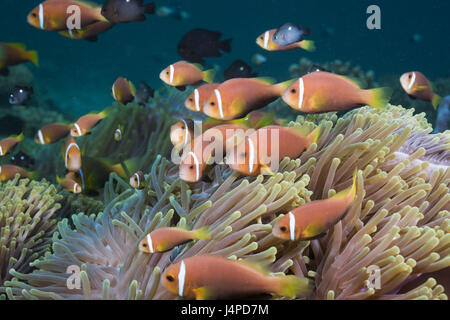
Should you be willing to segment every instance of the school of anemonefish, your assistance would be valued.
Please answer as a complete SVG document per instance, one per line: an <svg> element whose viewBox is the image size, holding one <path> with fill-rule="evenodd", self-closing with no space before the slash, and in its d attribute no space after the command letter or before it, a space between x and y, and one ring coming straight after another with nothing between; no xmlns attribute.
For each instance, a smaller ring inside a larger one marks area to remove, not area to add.
<svg viewBox="0 0 450 320"><path fill-rule="evenodd" d="M367 105L380 110L386 106L392 94L389 88L364 89L353 79L321 70L311 72L299 78L276 83L272 78L235 78L215 83L216 69L204 70L203 65L178 60L159 72L159 77L166 84L180 90L193 89L183 104L189 111L204 114L208 119L197 124L195 120L186 117L171 125L169 138L176 150L180 151L179 176L182 181L196 185L201 183L214 163L224 163L242 176L273 175L279 161L286 157L296 159L320 139L321 125L313 129L288 125L288 120L278 118L274 113L259 110L279 99L292 109L302 113L323 113L333 111L346 111ZM292 298L309 296L312 289L312 280L293 276L274 276L247 261L236 261L213 255L200 255L181 260L168 266L162 276L162 285L175 295L189 299L217 299L269 295ZM63 177L56 176L56 181L65 189L75 194L85 193L101 189L112 171L128 181L132 189L141 190L148 186L147 177L136 165L137 158L124 161L127 170L120 164L114 164L105 159L96 159L85 155L75 139L87 135L113 111L114 106L101 111L85 114L73 123L49 123L36 132L33 140L44 147L63 140L62 160L67 171ZM117 1L109 0L103 6L86 2L67 0L46 0L32 10L28 16L28 23L39 29L59 33L67 38L95 41L98 35L121 23L145 20L145 14L153 14L154 3L143 5L143 1L128 0L126 12L118 10ZM272 227L272 235L280 241L305 241L319 238L343 218L355 199L358 171L355 167L352 186L326 199L309 202L280 216ZM141 238L138 245L141 254L161 254L193 241L214 241L209 226L194 230L171 227L155 229ZM266 51L316 50L314 41L304 39L310 32L294 26L286 28L275 38L280 29L271 29L261 34L255 42ZM420 72L414 71L401 76L400 83L410 98L428 101L436 108L442 98L434 92L431 82ZM10 66L31 61L38 66L37 51L26 51L24 44L0 43L0 73ZM147 84L140 85L144 99L137 93L133 82L119 76L111 87L111 96L119 103L125 104L134 101L144 102L153 94ZM40 175L14 165L0 165L0 181L11 180L18 174L22 177L34 179ZM67 29L68 6L77 5L81 11L80 29ZM0 157L7 154L25 137L21 134L0 140ZM117 143L121 142L125 133L124 125L119 125L111 135ZM290 39L295 39L285 45L279 45ZM134 172L130 178L125 171ZM298 34L284 34L293 30Z"/></svg>

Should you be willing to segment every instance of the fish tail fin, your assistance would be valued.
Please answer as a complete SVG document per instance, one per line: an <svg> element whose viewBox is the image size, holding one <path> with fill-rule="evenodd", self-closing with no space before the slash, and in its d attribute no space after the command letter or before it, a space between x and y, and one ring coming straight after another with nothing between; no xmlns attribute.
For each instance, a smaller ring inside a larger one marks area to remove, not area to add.
<svg viewBox="0 0 450 320"><path fill-rule="evenodd" d="M353 201L356 195L356 185L358 169L356 167L353 174L352 182L352 186L348 188L341 191L333 196L332 198L339 199L348 199L349 202Z"/></svg>
<svg viewBox="0 0 450 320"><path fill-rule="evenodd" d="M280 296L290 298L302 297L306 297L310 295L313 291L314 285L313 281L307 278L300 278L294 275L285 276L277 277L279 281L279 289L275 293Z"/></svg>
<svg viewBox="0 0 450 320"><path fill-rule="evenodd" d="M213 82L216 75L216 70L214 69L209 69L211 70L204 71L203 74L203 80L208 83L212 83Z"/></svg>
<svg viewBox="0 0 450 320"><path fill-rule="evenodd" d="M132 95L135 96L136 96L136 88L134 84L130 81L128 81Z"/></svg>
<svg viewBox="0 0 450 320"><path fill-rule="evenodd" d="M291 84L297 80L299 79L297 78L298 79L293 79L289 80L273 85L273 86L277 92L277 93L281 97L284 92Z"/></svg>
<svg viewBox="0 0 450 320"><path fill-rule="evenodd" d="M229 53L231 50L231 43L232 39L231 38L226 40L225 40L221 42L220 43L220 49L221 49L226 52Z"/></svg>
<svg viewBox="0 0 450 320"><path fill-rule="evenodd" d="M40 174L38 171L33 171L29 172L29 178L33 180L37 180L39 178Z"/></svg>
<svg viewBox="0 0 450 320"><path fill-rule="evenodd" d="M154 14L155 12L156 6L154 2L151 2L151 3L144 5L144 13L147 14Z"/></svg>
<svg viewBox="0 0 450 320"><path fill-rule="evenodd" d="M267 113L256 123L255 127L259 129L270 125L274 123L275 121L275 115L271 113Z"/></svg>
<svg viewBox="0 0 450 320"><path fill-rule="evenodd" d="M23 133L24 132L20 133L17 137L17 141L19 142L23 141L23 140L25 137Z"/></svg>
<svg viewBox="0 0 450 320"><path fill-rule="evenodd" d="M436 110L443 100L444 99L440 96L436 94L435 93L432 100L432 104L435 110Z"/></svg>
<svg viewBox="0 0 450 320"><path fill-rule="evenodd" d="M194 234L197 239L202 240L209 240L213 237L212 236L209 226L206 226L199 229L195 230L194 229Z"/></svg>
<svg viewBox="0 0 450 320"><path fill-rule="evenodd" d="M36 67L39 67L39 65L38 52L35 50L33 50L28 52L29 54L30 61L34 64L35 64Z"/></svg>
<svg viewBox="0 0 450 320"><path fill-rule="evenodd" d="M311 40L304 40L299 43L299 47L307 51L312 52L316 51L316 49L315 42Z"/></svg>
<svg viewBox="0 0 450 320"><path fill-rule="evenodd" d="M320 136L322 130L322 126L320 125L319 124L309 135L308 133L307 140L307 146L305 147L309 148L312 144L317 142Z"/></svg>
<svg viewBox="0 0 450 320"><path fill-rule="evenodd" d="M369 98L368 105L378 110L384 110L389 102L392 95L393 91L391 88L387 87L382 87L384 88L378 88L369 90Z"/></svg>

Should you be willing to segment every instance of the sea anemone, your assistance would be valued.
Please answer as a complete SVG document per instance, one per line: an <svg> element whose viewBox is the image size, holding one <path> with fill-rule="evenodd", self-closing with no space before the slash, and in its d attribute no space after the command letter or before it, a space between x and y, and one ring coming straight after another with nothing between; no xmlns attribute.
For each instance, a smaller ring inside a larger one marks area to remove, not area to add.
<svg viewBox="0 0 450 320"><path fill-rule="evenodd" d="M176 297L163 288L159 280L161 272L168 264L192 256L209 253L235 259L247 259L269 266L273 274L293 274L314 279L316 287L311 298L318 299L447 299L444 288L432 278L426 279L426 274L450 267L449 240L450 172L446 163L449 132L434 136L427 133L429 126L423 114L413 115L413 111L389 105L385 111L379 111L366 107L355 110L340 119L333 113L318 115L300 116L288 126L303 126L312 130L319 125L323 128L319 140L297 159L282 159L278 173L271 176L241 177L224 165L215 165L207 174L212 182L201 182L189 186L178 179L176 166L158 156L146 178L147 187L140 191L132 189L123 181L113 175L105 188L106 208L99 216L79 214L72 217L74 230L66 219L58 224L59 234L53 238L52 251L30 265L37 269L29 273L10 270L13 279L6 281L1 289L11 299L172 299ZM311 241L285 242L274 237L271 231L273 224L288 211L309 201L327 198L350 186L354 168L358 169L356 198L343 219L330 229L325 237ZM139 252L138 243L148 233L156 228L175 225L196 228L208 225L212 228L213 240L201 240L180 246L168 252L151 255ZM68 270L72 266L79 268L79 289L69 289L66 282L73 276ZM438 170L426 171L437 155L441 161ZM416 147L411 141L421 137L422 144ZM407 287L412 280L421 282L415 286Z"/></svg>
<svg viewBox="0 0 450 320"><path fill-rule="evenodd" d="M19 180L19 174L15 179L0 185L0 286L11 279L10 269L25 273L31 272L33 268L29 263L43 256L50 247L53 234L56 228L56 223L55 214L61 207L59 203L61 196L57 194L55 187L44 180L40 182L23 179Z"/></svg>

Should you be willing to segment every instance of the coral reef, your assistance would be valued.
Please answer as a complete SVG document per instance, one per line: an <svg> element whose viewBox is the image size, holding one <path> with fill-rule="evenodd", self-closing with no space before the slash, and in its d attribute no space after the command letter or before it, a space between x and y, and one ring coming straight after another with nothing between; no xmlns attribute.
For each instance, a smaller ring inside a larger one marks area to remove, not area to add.
<svg viewBox="0 0 450 320"><path fill-rule="evenodd" d="M367 107L352 111L340 119L333 113L318 115L299 116L290 126L307 126L312 130L319 124L323 129L319 141L315 143L297 160L283 159L275 176L251 178L240 177L224 165L213 166L208 174L212 182L202 182L189 186L177 179L177 167L158 155L146 179L147 187L140 191L132 189L118 177L112 174L105 188L105 209L98 216L82 214L72 216L73 229L66 218L58 224L58 232L52 242L52 251L30 264L34 271L10 268L12 279L5 282L1 290L11 299L176 299L159 284L160 273L168 264L198 254L211 253L235 259L247 259L271 266L271 272L314 278L316 286L313 299L447 299L443 286L427 274L439 271L448 273L450 265L449 244L450 175L449 162L450 131L434 136L423 114L413 115L414 110L390 105L387 110L380 112ZM312 200L329 197L350 185L355 166L359 169L357 177L357 196L345 217L322 238L304 242L284 242L272 236L271 229L276 220L289 210ZM168 252L150 255L139 252L138 243L148 233L156 228L175 225L195 228L210 225L214 235L213 240L185 244ZM80 268L80 289L69 289L66 284L72 274L67 270L71 265ZM373 285L373 269L378 272L379 286Z"/></svg>
<svg viewBox="0 0 450 320"><path fill-rule="evenodd" d="M31 272L34 268L29 264L36 259L41 258L50 247L51 241L56 228L56 213L62 206L58 203L63 197L57 193L55 187L44 180L40 182L25 179L19 180L18 174L15 179L8 182L0 184L0 286L11 279L10 270L15 270L26 273Z"/></svg>

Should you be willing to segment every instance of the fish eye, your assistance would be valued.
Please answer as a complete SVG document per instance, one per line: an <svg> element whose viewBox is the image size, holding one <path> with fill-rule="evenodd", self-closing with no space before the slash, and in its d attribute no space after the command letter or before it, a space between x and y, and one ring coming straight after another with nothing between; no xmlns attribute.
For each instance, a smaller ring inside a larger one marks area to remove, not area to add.
<svg viewBox="0 0 450 320"><path fill-rule="evenodd" d="M215 102L212 101L210 104L211 106L215 106Z"/></svg>
<svg viewBox="0 0 450 320"><path fill-rule="evenodd" d="M33 18L34 17L37 17L37 14L36 13L32 13Z"/></svg>
<svg viewBox="0 0 450 320"><path fill-rule="evenodd" d="M193 168L194 170L194 166L192 164L189 168L192 170Z"/></svg>
<svg viewBox="0 0 450 320"><path fill-rule="evenodd" d="M192 98L188 98L190 99L188 100L192 102L194 100Z"/></svg>
<svg viewBox="0 0 450 320"><path fill-rule="evenodd" d="M260 39L263 40L265 38L262 36L260 36Z"/></svg>
<svg viewBox="0 0 450 320"><path fill-rule="evenodd" d="M174 282L175 279L171 276L169 275L165 277L167 278L166 279L170 282Z"/></svg>
<svg viewBox="0 0 450 320"><path fill-rule="evenodd" d="M147 246L146 242L145 244L144 242L143 247L146 248Z"/></svg>
<svg viewBox="0 0 450 320"><path fill-rule="evenodd" d="M183 126L180 128L184 130L185 128L185 126Z"/></svg>
<svg viewBox="0 0 450 320"><path fill-rule="evenodd" d="M280 229L282 232L286 232L287 230L288 229L284 226L280 227Z"/></svg>
<svg viewBox="0 0 450 320"><path fill-rule="evenodd" d="M169 75L169 71L166 71L166 74Z"/></svg>
<svg viewBox="0 0 450 320"><path fill-rule="evenodd" d="M291 93L295 94L296 93L296 89L291 89Z"/></svg>
<svg viewBox="0 0 450 320"><path fill-rule="evenodd" d="M408 77L410 80L412 77L412 75L410 73Z"/></svg>
<svg viewBox="0 0 450 320"><path fill-rule="evenodd" d="M240 156L244 158L245 158L247 154L245 153L247 152L243 152L243 154L242 152Z"/></svg>

